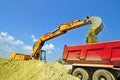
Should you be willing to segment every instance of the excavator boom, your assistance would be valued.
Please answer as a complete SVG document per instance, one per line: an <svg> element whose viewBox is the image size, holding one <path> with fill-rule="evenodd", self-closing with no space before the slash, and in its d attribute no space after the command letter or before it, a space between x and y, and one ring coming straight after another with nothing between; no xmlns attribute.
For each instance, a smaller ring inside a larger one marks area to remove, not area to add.
<svg viewBox="0 0 120 80"><path fill-rule="evenodd" d="M20 60L21 58L20 59L20 56L23 57L22 59L25 60L24 56L25 57L27 57L26 59L33 59L31 58L38 59L40 55L37 54L40 52L40 51L45 42L46 41L47 41L61 35L66 33L67 31L77 28L81 27L88 24L91 24L91 26L88 32L88 34L86 38L86 43L93 43L97 42L97 38L96 37L99 32L103 29L103 24L100 17L92 16L91 17L87 16L85 19L81 20L74 20L74 21L63 24L62 24L59 26L54 30L46 34L45 34L38 39L33 48L33 51L31 55L24 55L13 53L15 54L10 54L12 55L11 58L13 58L17 59L19 58L14 57L16 56L19 57Z"/></svg>

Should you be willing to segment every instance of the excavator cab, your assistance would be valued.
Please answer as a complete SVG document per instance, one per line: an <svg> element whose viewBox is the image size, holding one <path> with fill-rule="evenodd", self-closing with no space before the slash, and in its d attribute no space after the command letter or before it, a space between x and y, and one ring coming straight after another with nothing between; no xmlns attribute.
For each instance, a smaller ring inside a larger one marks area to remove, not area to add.
<svg viewBox="0 0 120 80"><path fill-rule="evenodd" d="M38 60L44 61L46 64L46 51L44 50L40 50L38 54L39 56Z"/></svg>

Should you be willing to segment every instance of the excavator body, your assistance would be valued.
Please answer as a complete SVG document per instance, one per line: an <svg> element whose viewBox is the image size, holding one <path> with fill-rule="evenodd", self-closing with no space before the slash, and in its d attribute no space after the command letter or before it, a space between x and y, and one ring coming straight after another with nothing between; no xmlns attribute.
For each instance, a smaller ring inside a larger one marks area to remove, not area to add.
<svg viewBox="0 0 120 80"><path fill-rule="evenodd" d="M13 52L12 54L11 52L10 58L12 59L23 60L27 60L32 59L31 55L27 55L18 53Z"/></svg>
<svg viewBox="0 0 120 80"><path fill-rule="evenodd" d="M32 59L32 56L31 55L27 55L13 52L12 54L11 52L10 58L12 59L23 60L27 60ZM40 50L39 53L37 53L38 58L36 59L46 62L46 51L44 50Z"/></svg>

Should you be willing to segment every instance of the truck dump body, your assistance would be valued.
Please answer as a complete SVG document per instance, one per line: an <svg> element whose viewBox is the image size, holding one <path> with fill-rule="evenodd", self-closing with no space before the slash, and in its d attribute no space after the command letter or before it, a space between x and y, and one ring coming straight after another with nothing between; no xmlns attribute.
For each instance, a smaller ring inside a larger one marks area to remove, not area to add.
<svg viewBox="0 0 120 80"><path fill-rule="evenodd" d="M97 43L89 44L82 45L68 46L64 46L64 50L62 58L65 62L73 64L75 63L78 64L100 64L111 65L115 66L120 67L120 40L116 41L106 42Z"/></svg>

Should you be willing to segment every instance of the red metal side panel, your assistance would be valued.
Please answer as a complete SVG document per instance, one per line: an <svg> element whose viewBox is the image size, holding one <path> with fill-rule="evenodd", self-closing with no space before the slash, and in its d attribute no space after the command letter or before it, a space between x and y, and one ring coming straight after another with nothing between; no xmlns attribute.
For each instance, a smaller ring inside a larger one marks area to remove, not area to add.
<svg viewBox="0 0 120 80"><path fill-rule="evenodd" d="M86 56L86 60L97 61L101 61L102 60L102 56L104 49L102 48L98 48L96 49L88 49L87 52Z"/></svg>
<svg viewBox="0 0 120 80"><path fill-rule="evenodd" d="M112 48L111 54L112 53L111 57L111 61L120 61L120 46L118 47L116 47Z"/></svg>
<svg viewBox="0 0 120 80"><path fill-rule="evenodd" d="M72 51L68 51L68 57L67 55L68 59L69 60L79 60L80 58L81 51L79 50L76 50Z"/></svg>
<svg viewBox="0 0 120 80"><path fill-rule="evenodd" d="M87 63L92 64L96 64L94 63L101 64L109 64L117 66L120 66L120 40L118 41L104 42L100 43L88 44L83 45L69 46L65 46L64 48L63 57L62 57L64 61L65 61L69 63L82 63L86 64L84 63L89 64Z"/></svg>

